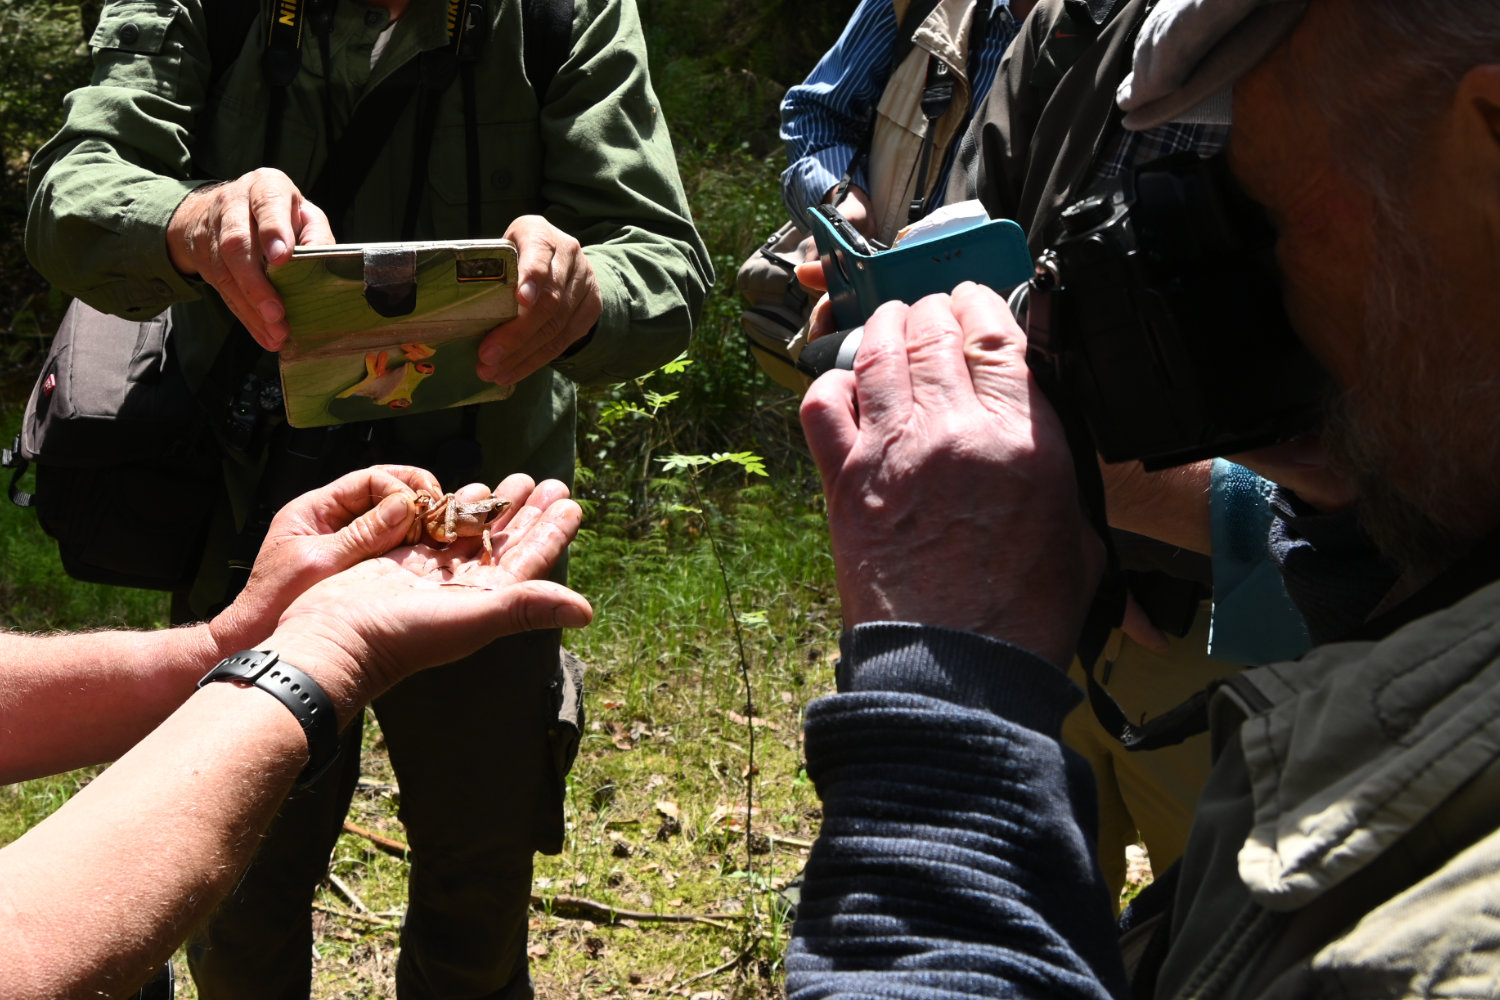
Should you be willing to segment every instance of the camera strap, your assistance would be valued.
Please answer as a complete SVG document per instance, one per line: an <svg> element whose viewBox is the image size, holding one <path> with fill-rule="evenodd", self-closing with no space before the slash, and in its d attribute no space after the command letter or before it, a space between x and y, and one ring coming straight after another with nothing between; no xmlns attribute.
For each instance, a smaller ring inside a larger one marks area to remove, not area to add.
<svg viewBox="0 0 1500 1000"><path fill-rule="evenodd" d="M918 171L912 200L908 208L908 223L916 222L926 214L929 199L926 191L931 162L935 153L935 134L939 120L945 115L952 103L955 85L951 69L943 60L929 55L925 84L920 103L925 123L918 160Z"/></svg>
<svg viewBox="0 0 1500 1000"><path fill-rule="evenodd" d="M1077 643L1077 653L1085 675L1085 686L1090 706L1101 726L1129 751L1144 751L1175 745L1207 729L1208 691L1202 691L1167 712L1139 724L1131 722L1097 678L1098 664L1111 632L1122 623L1128 593L1126 581L1108 524L1104 488L1092 437L1080 409L1068 403L1049 365L1035 364L1029 367L1060 418L1072 456L1079 498L1088 521L1105 546L1106 568L1087 612Z"/></svg>

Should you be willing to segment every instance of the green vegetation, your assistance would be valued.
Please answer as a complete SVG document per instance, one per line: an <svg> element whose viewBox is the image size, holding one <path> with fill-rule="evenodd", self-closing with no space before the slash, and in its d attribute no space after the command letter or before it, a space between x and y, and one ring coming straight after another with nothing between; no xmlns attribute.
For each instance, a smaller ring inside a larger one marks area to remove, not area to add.
<svg viewBox="0 0 1500 1000"><path fill-rule="evenodd" d="M801 761L801 712L808 700L831 689L839 618L816 481L788 395L760 375L742 346L733 283L736 266L782 218L775 178L781 162L775 108L787 84L802 77L854 8L855 0L818 5L720 0L638 0L652 53L652 74L676 143L681 170L719 278L684 369L584 395L580 423L580 496L589 518L572 555L572 581L596 606L596 624L568 639L588 665L587 730L570 782L568 843L561 856L538 859L531 954L540 997L678 996L710 998L778 997L785 925L775 889L799 870L821 814ZM0 0L0 401L0 428L9 442L36 365L65 303L21 259L25 165L58 122L64 92L88 80L84 22L97 15L97 2ZM407 864L363 837L346 833L334 854L331 881L319 893L316 997L389 997ZM82 585L68 579L31 513L0 505L0 626L27 630L160 626L166 618L165 595ZM0 845L18 837L86 783L92 770L0 788ZM398 841L397 794L374 722L366 726L366 773L350 820ZM725 600L725 579L732 590L738 637ZM589 912L577 898L616 909ZM717 463L679 456L729 456ZM195 996L180 979L179 996Z"/></svg>

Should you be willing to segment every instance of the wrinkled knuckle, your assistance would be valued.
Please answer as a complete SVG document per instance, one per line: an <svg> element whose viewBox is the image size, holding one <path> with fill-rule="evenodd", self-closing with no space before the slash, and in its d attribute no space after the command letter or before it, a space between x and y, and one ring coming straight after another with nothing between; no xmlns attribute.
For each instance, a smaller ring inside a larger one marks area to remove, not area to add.
<svg viewBox="0 0 1500 1000"><path fill-rule="evenodd" d="M226 262L242 261L249 258L252 254L253 245L248 231L237 227L222 231L217 242L217 257Z"/></svg>
<svg viewBox="0 0 1500 1000"><path fill-rule="evenodd" d="M538 289L537 307L553 314L563 306L563 297L562 290L555 284L547 282ZM555 324L556 320L549 317L546 324Z"/></svg>

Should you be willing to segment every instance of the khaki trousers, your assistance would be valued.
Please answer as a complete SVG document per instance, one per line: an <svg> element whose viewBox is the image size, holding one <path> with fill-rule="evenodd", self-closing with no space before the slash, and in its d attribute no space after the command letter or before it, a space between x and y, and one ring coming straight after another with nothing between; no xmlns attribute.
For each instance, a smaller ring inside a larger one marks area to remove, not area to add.
<svg viewBox="0 0 1500 1000"><path fill-rule="evenodd" d="M1149 751L1129 752L1101 726L1086 699L1064 720L1063 742L1086 758L1095 775L1099 800L1098 861L1115 900L1126 883L1126 848L1143 840L1155 871L1160 873L1183 854L1198 796L1211 767L1208 733L1193 737L1178 746ZM1238 666L1210 658L1206 653L1211 604L1202 601L1190 632L1182 638L1172 636L1169 652L1158 655L1117 632L1112 635L1095 676L1132 721L1152 718L1181 703L1215 679L1238 672ZM1077 658L1070 668L1070 677L1082 687L1085 675Z"/></svg>

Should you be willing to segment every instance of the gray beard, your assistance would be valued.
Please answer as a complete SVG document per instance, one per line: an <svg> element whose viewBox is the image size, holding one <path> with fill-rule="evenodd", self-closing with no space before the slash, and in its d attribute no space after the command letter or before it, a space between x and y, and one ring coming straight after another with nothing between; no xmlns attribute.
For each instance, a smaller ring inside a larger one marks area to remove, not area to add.
<svg viewBox="0 0 1500 1000"><path fill-rule="evenodd" d="M1446 567L1492 529L1500 483L1500 397L1495 380L1469 357L1469 346L1486 331L1456 329L1445 286L1430 254L1393 218L1375 223L1376 258L1366 285L1364 328L1366 339L1362 381L1331 400L1322 433L1331 463L1357 486L1359 522L1380 551L1405 574L1429 576Z"/></svg>

